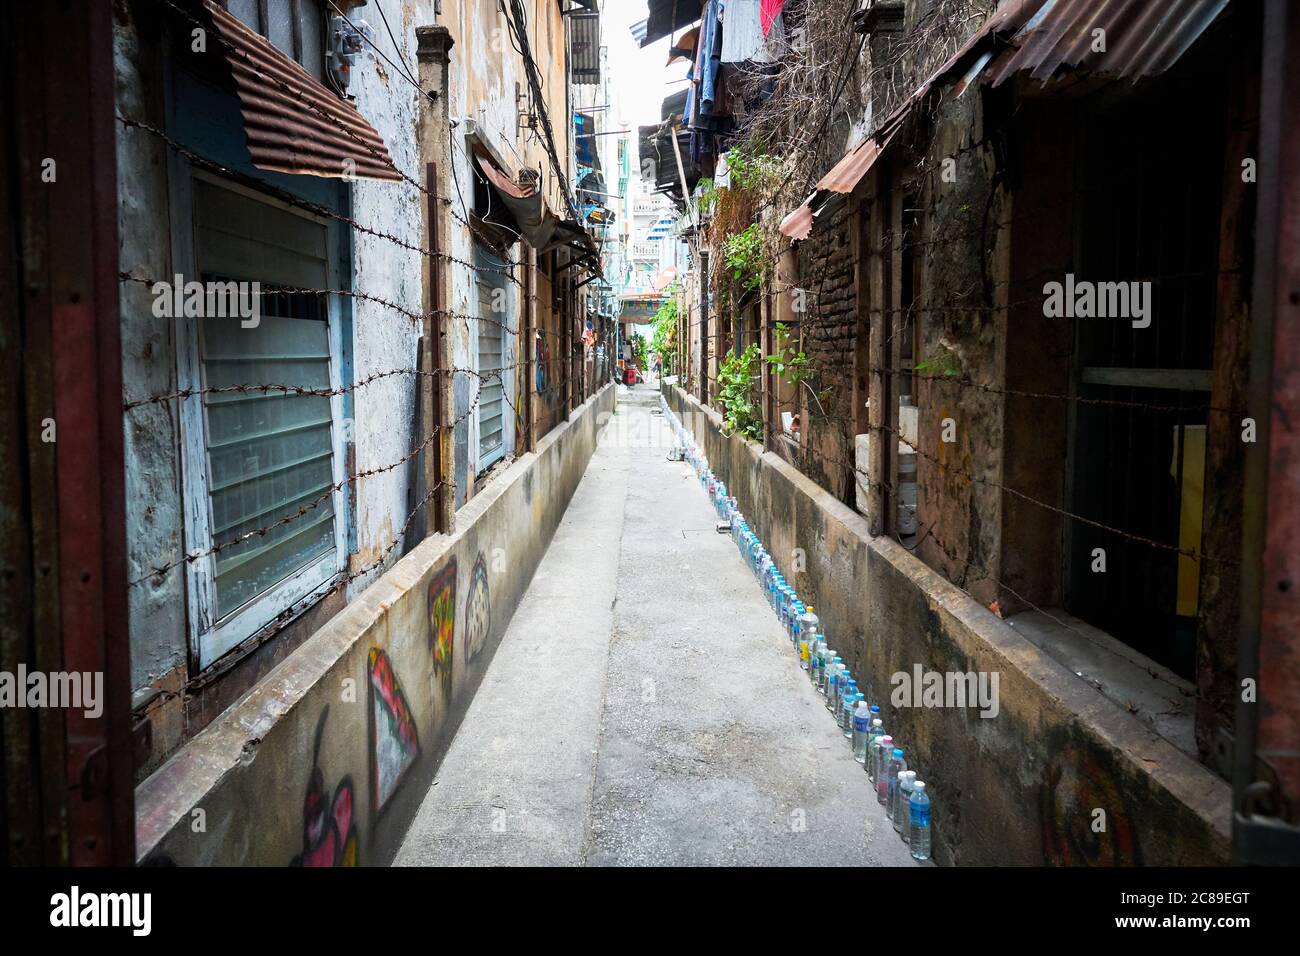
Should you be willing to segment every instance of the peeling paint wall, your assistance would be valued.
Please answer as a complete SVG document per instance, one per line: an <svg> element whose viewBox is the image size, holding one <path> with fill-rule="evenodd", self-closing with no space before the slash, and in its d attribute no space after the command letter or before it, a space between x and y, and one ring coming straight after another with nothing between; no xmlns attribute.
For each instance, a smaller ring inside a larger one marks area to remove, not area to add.
<svg viewBox="0 0 1300 956"><path fill-rule="evenodd" d="M191 677L184 568L149 578L151 569L176 560L196 544L185 541L178 402L142 406L124 416L129 579L145 579L130 591L132 675L138 703L150 699L154 752L144 767L152 767L206 719L204 706L185 714L179 694ZM352 230L341 267L343 287L375 295L396 305L396 309L359 298L347 301L340 330L347 338L341 377L345 383L416 365L421 326L402 312L420 313L426 259L413 249L427 247L422 225L422 194L410 183L359 180L345 187L337 181L259 172L249 164L238 122L219 135L234 158L217 157L241 171L320 202L322 196L344 196L339 211L404 243ZM174 176L174 153L156 135L118 126L121 269L153 280L174 274L170 235L175 227L169 178ZM170 49L168 25L151 4L123 0L115 5L116 110L124 116L166 130ZM412 427L418 383L411 375L393 375L357 389L345 398L344 437L352 445L349 472L368 472L404 458L418 439ZM173 321L152 316L149 285L127 282L121 286L123 373L127 401L176 390L177 346ZM358 62L350 91L357 107L383 138L397 168L419 183L424 180L415 128L420 92L377 55ZM348 484L349 571L376 563L407 518L412 463ZM435 21L433 0L374 0L351 14L369 18L380 48L397 57L379 14L380 7L402 46L401 57L415 63L415 26ZM336 607L316 606L293 631L292 642L301 640ZM469 276L456 276L457 308L474 311ZM379 567L347 585L345 598L354 598L384 571ZM466 365L471 355L463 338L451 360ZM241 679L246 687L267 668L263 661ZM454 253L466 259L467 240L461 235ZM213 115L197 120L211 125L229 118ZM505 116L504 98L496 98L497 115ZM394 548L389 565L402 553Z"/></svg>

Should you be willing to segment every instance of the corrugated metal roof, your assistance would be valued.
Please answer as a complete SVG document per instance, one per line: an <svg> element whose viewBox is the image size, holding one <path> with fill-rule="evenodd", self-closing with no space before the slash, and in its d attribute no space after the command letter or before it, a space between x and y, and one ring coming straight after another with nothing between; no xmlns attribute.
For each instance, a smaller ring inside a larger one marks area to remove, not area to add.
<svg viewBox="0 0 1300 956"><path fill-rule="evenodd" d="M1028 72L1033 78L1046 82L1063 69L1079 69L1104 77L1136 79L1158 75L1171 67L1227 6L1228 0L1014 0L1003 5L947 66L950 70L962 65L968 71L966 81L977 79L995 87L1017 72ZM1104 37L1104 49L1093 50L1099 38Z"/></svg>
<svg viewBox="0 0 1300 956"><path fill-rule="evenodd" d="M683 27L688 26L700 19L703 6L702 0L648 0L644 34L640 29L640 24L634 24L632 28L634 37L642 48L663 37L668 36Z"/></svg>
<svg viewBox="0 0 1300 956"><path fill-rule="evenodd" d="M1137 79L1157 75L1171 67L1228 5L1225 0L1006 0L958 50L899 106L874 134L843 157L822 179L806 202L784 218L779 231L795 241L807 238L831 193L850 193L891 140L910 111L936 86L954 82L958 94L975 81L996 86L1018 72L1028 71L1032 77L1047 82L1062 68L1078 68L1100 76ZM1104 31L1104 50L1093 51L1096 30Z"/></svg>
<svg viewBox="0 0 1300 956"><path fill-rule="evenodd" d="M338 178L356 177L396 181L400 179L382 138L351 104L339 98L266 40L210 0L203 4L221 38L240 104L249 151L257 168L286 173Z"/></svg>
<svg viewBox="0 0 1300 956"><path fill-rule="evenodd" d="M868 137L851 150L818 181L814 191L804 203L785 217L779 227L781 234L797 241L805 239L811 234L816 218L825 208L833 194L850 194L900 129L905 113L899 112L894 115L890 124L875 135Z"/></svg>
<svg viewBox="0 0 1300 956"><path fill-rule="evenodd" d="M573 13L568 16L571 61L570 70L573 83L579 85L592 85L599 83L600 73L599 53L600 43L600 18L598 13Z"/></svg>

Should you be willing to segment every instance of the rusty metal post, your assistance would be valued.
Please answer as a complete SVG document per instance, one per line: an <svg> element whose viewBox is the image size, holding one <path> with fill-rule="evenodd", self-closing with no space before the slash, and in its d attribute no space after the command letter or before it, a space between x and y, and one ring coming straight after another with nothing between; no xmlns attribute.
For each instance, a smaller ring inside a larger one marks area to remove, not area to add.
<svg viewBox="0 0 1300 956"><path fill-rule="evenodd" d="M1300 14L1282 3L1265 6L1261 79L1258 211L1252 301L1251 365L1247 416L1257 417L1257 441L1247 445L1241 586L1242 601L1239 678L1255 682L1255 695L1241 694L1237 707L1234 778L1233 859L1240 864L1294 864L1300 861L1300 650L1295 639L1300 630L1300 555L1294 543L1300 531L1300 434L1293 423L1300 420L1300 133L1287 109L1300 95Z"/></svg>
<svg viewBox="0 0 1300 956"><path fill-rule="evenodd" d="M710 323L708 285L709 252L700 250L701 273L699 309L700 313L700 372L699 395L701 404L708 405L709 399L709 370L710 354L709 331Z"/></svg>
<svg viewBox="0 0 1300 956"><path fill-rule="evenodd" d="M430 439L422 456L421 497L429 495L424 518L425 533L450 533L455 524L454 439L447 426L454 418L452 374L445 370L453 364L447 342L448 328L443 249L448 232L448 203L442 198L450 191L440 186L439 174L453 158L449 155L451 126L449 114L448 83L450 52L454 44L447 27L436 24L416 28L418 77L425 96L419 100L418 135L421 157L425 163L427 235L429 244L428 269L423 289L425 345L418 360L421 372L421 416Z"/></svg>
<svg viewBox="0 0 1300 956"><path fill-rule="evenodd" d="M533 396L536 379L535 364L537 360L536 333L537 282L536 277L538 255L535 247L529 245L524 273L524 306L522 311L523 329L519 344L522 360L523 380L522 385L524 428L524 452L536 451L536 441L533 417Z"/></svg>
<svg viewBox="0 0 1300 956"><path fill-rule="evenodd" d="M2 419L16 428L0 447L0 487L21 493L6 503L0 561L6 583L0 634L0 665L102 677L101 714L92 717L80 706L43 708L26 716L8 708L1 716L6 806L5 860L52 865L132 864L134 860L133 754L128 625L114 107L113 24L110 4L67 5L20 4L6 34L0 114L6 140L16 148L3 159L4 283L16 278L5 335L7 371L21 364L22 375L6 384L6 394L17 401Z"/></svg>
<svg viewBox="0 0 1300 956"><path fill-rule="evenodd" d="M426 166L427 209L430 253L428 257L430 305L425 317L423 366L425 386L422 390L422 419L428 423L429 435L435 436L423 454L425 494L433 494L425 515L426 533L446 533L449 528L447 513L447 475L445 449L449 443L445 428L445 393L449 388L449 374L445 370L445 351L443 344L446 332L440 221L441 213L437 184L437 162L428 162Z"/></svg>

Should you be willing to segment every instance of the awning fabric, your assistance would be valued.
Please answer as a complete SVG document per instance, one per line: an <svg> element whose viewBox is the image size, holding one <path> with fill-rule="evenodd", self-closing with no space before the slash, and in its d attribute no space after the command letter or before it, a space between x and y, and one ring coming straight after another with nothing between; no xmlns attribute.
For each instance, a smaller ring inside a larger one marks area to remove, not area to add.
<svg viewBox="0 0 1300 956"><path fill-rule="evenodd" d="M638 29L633 34L640 46L644 47L663 37L671 35L680 29L691 25L700 19L703 3L699 0L647 0L647 17L643 35Z"/></svg>
<svg viewBox="0 0 1300 956"><path fill-rule="evenodd" d="M818 215L836 195L850 193L900 129L912 109L935 87L952 83L958 95L978 81L995 86L1021 70L1046 83L1062 68L1085 68L1100 75L1135 79L1159 74L1173 65L1225 8L1229 0L1166 0L1158 5L1142 0L1006 0L940 69L936 70L872 135L852 149L822 179L805 203L784 218L779 232L795 241L808 238ZM1106 30L1107 53L1092 53L1093 30Z"/></svg>
<svg viewBox="0 0 1300 956"><path fill-rule="evenodd" d="M203 8L223 41L220 45L230 70L242 114L248 149L255 167L277 172L335 178L365 178L393 181L401 180L381 136L350 103L338 97L265 39L212 1L205 0Z"/></svg>
<svg viewBox="0 0 1300 956"><path fill-rule="evenodd" d="M670 43L668 58L665 65L671 65L676 59L683 59L694 62L700 31L699 27L694 27L686 32L678 39Z"/></svg>
<svg viewBox="0 0 1300 956"><path fill-rule="evenodd" d="M485 178L489 186L509 212L518 228L519 235L535 248L542 249L551 240L555 227L556 218L546 207L539 189L533 185L521 185L513 181L503 170L499 169L489 154L476 143L473 148L474 157L478 168ZM486 221L488 225L499 227L506 225L489 217Z"/></svg>

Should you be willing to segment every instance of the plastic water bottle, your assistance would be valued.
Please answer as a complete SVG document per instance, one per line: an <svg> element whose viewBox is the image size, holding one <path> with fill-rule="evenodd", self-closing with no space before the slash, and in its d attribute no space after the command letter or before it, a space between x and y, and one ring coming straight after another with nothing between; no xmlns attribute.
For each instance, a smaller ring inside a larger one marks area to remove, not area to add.
<svg viewBox="0 0 1300 956"><path fill-rule="evenodd" d="M831 713L842 730L843 706L843 696L848 688L848 683L851 679L851 673L846 664L842 664L837 678L834 697L831 703Z"/></svg>
<svg viewBox="0 0 1300 956"><path fill-rule="evenodd" d="M858 691L853 694L851 703L846 701L848 711L846 722L845 736L850 742L851 751L853 747L853 736L854 718L857 712L857 707L859 703L865 703L866 698L864 693Z"/></svg>
<svg viewBox="0 0 1300 956"><path fill-rule="evenodd" d="M876 803L885 806L885 793L890 789L885 781L885 772L889 765L889 754L893 753L893 737L885 734L876 740L875 751L875 766L871 773L871 779L876 781Z"/></svg>
<svg viewBox="0 0 1300 956"><path fill-rule="evenodd" d="M871 727L870 722L870 707L863 701L858 701L853 718L853 752L855 760L859 763L865 765L868 740Z"/></svg>
<svg viewBox="0 0 1300 956"><path fill-rule="evenodd" d="M913 790L909 803L909 826L910 836L908 841L913 859L923 861L929 859L931 849L930 802L924 781L916 780L913 785Z"/></svg>
<svg viewBox="0 0 1300 956"><path fill-rule="evenodd" d="M910 835L907 818L909 803L913 790L913 783L916 777L916 772L911 770L905 770L898 775L895 802L892 815L894 829L902 835L905 843Z"/></svg>
<svg viewBox="0 0 1300 956"><path fill-rule="evenodd" d="M840 702L840 710L837 722L844 737L851 739L852 735L852 716L857 697L857 681L851 678L846 683Z"/></svg>
<svg viewBox="0 0 1300 956"><path fill-rule="evenodd" d="M882 775L882 781L877 786L878 797L886 808L887 816L892 820L896 795L898 774L907 769L903 750L899 748L894 748L886 768ZM881 783L885 785L881 791Z"/></svg>
<svg viewBox="0 0 1300 956"><path fill-rule="evenodd" d="M827 662L825 655L827 649L824 641L815 640L810 653L810 680L815 688L820 690L821 684L824 679L824 669Z"/></svg>
<svg viewBox="0 0 1300 956"><path fill-rule="evenodd" d="M868 729L864 751L864 770L868 775L869 779L874 780L873 774L874 770L874 759L876 755L875 745L880 737L884 735L883 723L880 718L872 718Z"/></svg>
<svg viewBox="0 0 1300 956"><path fill-rule="evenodd" d="M826 709L834 715L838 704L838 685L846 670L841 657L833 657L826 688Z"/></svg>
<svg viewBox="0 0 1300 956"><path fill-rule="evenodd" d="M830 665L836 656L834 651L830 649L824 639L819 639L818 644L820 660L817 676L817 690L824 697L826 693L826 682L828 677Z"/></svg>
<svg viewBox="0 0 1300 956"><path fill-rule="evenodd" d="M800 622L800 631L801 637L810 641L815 641L819 639L821 635L821 630L820 621L814 610L813 605L808 605L805 610Z"/></svg>

